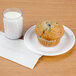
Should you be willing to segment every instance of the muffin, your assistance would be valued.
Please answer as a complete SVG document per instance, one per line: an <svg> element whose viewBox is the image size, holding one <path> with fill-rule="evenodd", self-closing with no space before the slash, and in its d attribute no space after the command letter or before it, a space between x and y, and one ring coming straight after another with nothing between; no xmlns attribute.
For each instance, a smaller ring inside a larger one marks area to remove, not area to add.
<svg viewBox="0 0 76 76"><path fill-rule="evenodd" d="M35 32L39 41L42 45L50 47L50 46L54 46L58 44L60 40L64 33L64 30L63 25L56 23L58 22L54 22L52 21L49 20L41 22L40 23L36 25L35 30Z"/></svg>

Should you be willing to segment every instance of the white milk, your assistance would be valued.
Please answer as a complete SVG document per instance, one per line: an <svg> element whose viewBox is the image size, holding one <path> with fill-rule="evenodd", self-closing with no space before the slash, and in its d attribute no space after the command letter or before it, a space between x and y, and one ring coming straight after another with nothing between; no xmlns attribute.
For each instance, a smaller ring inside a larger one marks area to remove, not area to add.
<svg viewBox="0 0 76 76"><path fill-rule="evenodd" d="M23 26L23 18L20 13L16 12L6 12L4 15L3 22L4 20L4 26L5 32L5 36L11 39L17 39L21 37L22 36Z"/></svg>

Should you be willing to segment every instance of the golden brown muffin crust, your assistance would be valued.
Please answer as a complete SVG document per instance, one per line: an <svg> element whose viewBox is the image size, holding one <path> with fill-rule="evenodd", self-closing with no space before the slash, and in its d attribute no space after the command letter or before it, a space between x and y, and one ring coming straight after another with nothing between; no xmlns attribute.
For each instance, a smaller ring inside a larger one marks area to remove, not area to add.
<svg viewBox="0 0 76 76"><path fill-rule="evenodd" d="M57 23L57 22L48 21L44 21L36 25L35 30L35 31L37 35L38 36L47 40L54 40L62 37L64 33L64 30L63 25Z"/></svg>

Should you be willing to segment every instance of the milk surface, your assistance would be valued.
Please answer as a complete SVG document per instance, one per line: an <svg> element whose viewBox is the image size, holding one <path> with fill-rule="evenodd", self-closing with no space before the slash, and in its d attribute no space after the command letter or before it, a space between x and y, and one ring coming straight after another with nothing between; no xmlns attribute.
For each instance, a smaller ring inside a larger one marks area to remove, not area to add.
<svg viewBox="0 0 76 76"><path fill-rule="evenodd" d="M20 13L16 12L6 12L4 15L3 22L4 20L4 26L5 32L5 36L11 39L17 39L21 37L23 29L23 18Z"/></svg>
<svg viewBox="0 0 76 76"><path fill-rule="evenodd" d="M8 12L3 15L8 18L12 18L13 19L21 16L21 14L17 12Z"/></svg>

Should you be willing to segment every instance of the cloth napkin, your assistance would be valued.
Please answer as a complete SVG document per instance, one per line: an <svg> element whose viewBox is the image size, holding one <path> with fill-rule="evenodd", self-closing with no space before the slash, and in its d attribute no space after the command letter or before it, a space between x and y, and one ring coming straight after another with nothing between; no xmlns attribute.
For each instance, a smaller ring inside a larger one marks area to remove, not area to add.
<svg viewBox="0 0 76 76"><path fill-rule="evenodd" d="M25 41L20 39L16 40L11 40L5 37L3 32L0 32L0 56L1 56L15 62L27 67L33 69L35 65L39 59L42 55L37 54L32 52L25 46L24 42ZM29 46L29 45L28 44L28 46Z"/></svg>

